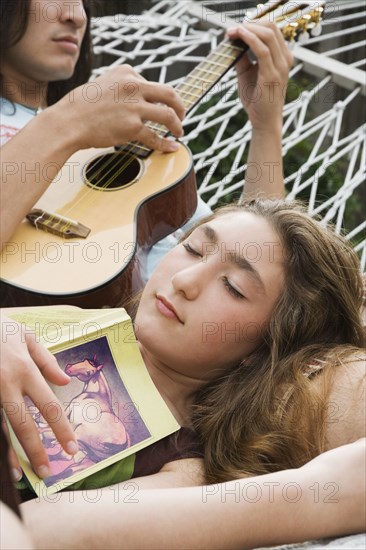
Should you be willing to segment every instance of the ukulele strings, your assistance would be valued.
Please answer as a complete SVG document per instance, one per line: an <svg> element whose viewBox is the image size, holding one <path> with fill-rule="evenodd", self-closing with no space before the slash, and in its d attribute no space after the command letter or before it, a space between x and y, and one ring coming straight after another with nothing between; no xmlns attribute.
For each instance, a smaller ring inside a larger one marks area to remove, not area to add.
<svg viewBox="0 0 366 550"><path fill-rule="evenodd" d="M176 89L182 98L188 112L209 90L244 51L244 49L237 46L231 41L226 39L202 62L190 73L185 81L177 86ZM142 151L153 151L139 142L129 142L122 152L117 151L116 153L101 155L102 160L104 155L109 157L95 169L93 168L93 172L92 176L96 181L100 175L103 174L97 188L101 191L108 189L116 180L129 166L134 160L139 159L138 155L133 153L136 148ZM88 207L93 201L88 201L88 197L92 198L94 189L90 187L81 198L71 206L63 215L68 214L82 202ZM163 125L154 123L150 121L145 124L149 129L157 132L160 137L166 136L169 132ZM205 91L202 86L188 82L190 79L201 82L208 87ZM269 10L263 11L264 5L261 14L256 20L262 19L269 14ZM273 19L284 20L284 11ZM71 221L66 221L63 230L71 226ZM217 74L213 69L221 66L221 72ZM48 220L50 226L56 214ZM202 73L211 77L214 75L214 78L206 79ZM200 93L194 93L194 89L198 89ZM280 29L283 33L286 26ZM107 178L103 184L102 181L105 178ZM188 86L188 90L184 89Z"/></svg>
<svg viewBox="0 0 366 550"><path fill-rule="evenodd" d="M114 160L117 159L117 169L114 174L102 184L98 186L101 191L107 189L116 179L138 156L131 153L137 146L141 149L150 150L139 143L132 142L126 145L131 147L124 150L122 154L118 152L111 154L109 158L92 174L95 179L103 172L109 168L109 171L105 173L103 177L106 178L115 168ZM68 210L63 213L63 217L71 212L82 202L87 206L89 205L88 196L93 197L93 188L90 187ZM232 41L224 40L215 51L210 54L211 56L218 55L220 58L219 50L229 46L229 53L233 46ZM188 107L192 107L200 97L190 91L182 90L181 95L183 100L187 94L195 98L194 104ZM201 72L202 68L207 63L203 62L198 65L186 79L192 78L194 72ZM72 222L65 220L64 225L61 229L66 230L70 227ZM53 215L46 221L46 225L51 225L57 215ZM183 87L188 86L199 88L202 95L202 89L196 85L183 82ZM152 129L156 129L156 126L152 124L146 124ZM238 56L233 55L231 62ZM208 61L207 66L215 63ZM222 53L222 56L228 57L228 54ZM122 161L118 167L118 160ZM161 129L160 124L157 128ZM202 77L200 80L203 81ZM224 65L226 70L226 65ZM182 85L177 87L182 87Z"/></svg>
<svg viewBox="0 0 366 550"><path fill-rule="evenodd" d="M151 149L137 142L132 142L129 149L125 149L121 152L117 152L111 155L109 159L93 172L93 178L97 179L101 173L106 172L102 178L108 177L113 170L114 174L99 188L104 189L109 187L117 178L138 156L131 154L135 147L143 151L151 151ZM195 80L200 80L205 83L212 85L221 77L221 73L215 73L211 68L215 66L220 66L227 69L227 65L212 60L204 63L209 67L207 69L203 67L198 67L194 70L201 73L205 72L211 75L215 74L215 79L208 80L201 77L196 77ZM184 81L183 86L190 86L192 90L195 87L201 90L199 94L186 90L178 90L186 106L187 111L193 106L193 102L186 95L194 97L194 103L200 99L204 93L202 88ZM145 124L149 129L154 130L162 137L168 133L167 129L162 125L149 122ZM234 61L238 55L229 56L228 53L211 52L218 57L223 56L230 57L230 64ZM231 51L235 49L240 51L241 49L226 43L223 47ZM118 167L118 160L122 161ZM123 157L127 157L125 163ZM193 79L193 74L189 76ZM117 159L117 163L113 162ZM106 170L110 167L109 171Z"/></svg>
<svg viewBox="0 0 366 550"><path fill-rule="evenodd" d="M194 78L208 84L208 89L221 77L223 72L238 58L243 51L243 48L239 48L234 45L232 41L224 40L215 51L208 56L208 59L201 63L188 75L187 80ZM278 22L283 22L286 15L297 14L299 10L307 8L312 2L304 3L300 6L294 7L290 5L286 6L287 0L280 0L274 5L262 5L259 10L257 15L251 18L257 20L268 18L269 13L273 12L273 18ZM137 142L132 142L130 152L128 149L110 156L109 160L92 174L96 177L107 168L111 163L115 167L113 163L115 159L124 155L129 159L126 162L121 164L116 173L118 177L138 155L128 155L136 147L142 150L149 151L150 149ZM202 88L194 84L188 82L184 82L177 87L177 90L185 86L189 86L200 90L200 94L196 94L192 91L182 90L181 94L183 99L187 94L194 97L194 102L187 99L187 111L194 106L195 102L199 100L205 93ZM153 123L147 123L146 125L153 130L163 131L163 137L167 133L166 128L161 125L157 125ZM194 74L196 72L205 72L210 75L214 74L217 79L208 80ZM218 74L211 70L210 65L214 65L214 67L223 67L225 70ZM100 187L100 189L106 189L113 181L113 177ZM217 59L213 60L214 57L221 59L225 58L229 58L229 63L219 63ZM285 9L279 14L279 7L285 5ZM240 54L229 55L230 52L234 52L235 49ZM229 48L227 53L220 50L225 48ZM110 171L103 176L109 176ZM285 27L280 29L283 33Z"/></svg>
<svg viewBox="0 0 366 550"><path fill-rule="evenodd" d="M93 178L98 179L101 173L107 172L102 176L107 177L113 171L116 173L100 187L103 189L108 188L114 181L128 166L131 162L137 158L137 155L130 155L129 153L136 147L143 151L149 151L150 149L137 142L133 142L130 151L123 150L122 154L118 152L110 157L106 162L93 172ZM186 106L186 111L190 110L194 103L200 100L203 94L203 89L200 87L185 81L182 86L190 86L193 91L194 87L198 88L200 92L199 94L186 90L179 90L181 96ZM201 73L206 72L212 75L213 73L218 80L222 74L215 73L211 68L212 65L223 67L227 70L227 65L215 61L206 62L206 64L209 68L200 67L197 71ZM145 125L150 129L157 132L161 137L168 133L166 128L163 125L149 122ZM211 85L213 84L212 80L203 79L202 77L198 77L201 81ZM218 57L224 55L229 58L228 54L217 54L215 51L215 55ZM122 160L122 163L118 167L118 160L119 156ZM126 162L123 162L123 155L125 153L127 158ZM237 56L231 56L230 58L233 62ZM117 164L113 163L116 158L117 160ZM110 167L110 171L106 172L107 168ZM235 47L230 46L231 50ZM193 97L193 101L189 96Z"/></svg>
<svg viewBox="0 0 366 550"><path fill-rule="evenodd" d="M220 44L219 48L210 54L211 59L206 60L193 70L186 80L176 88L184 103L188 112L203 96L206 92L203 87L189 82L189 79L199 80L205 85L207 85L207 90L222 76L222 72L217 73L213 70L219 66L225 70L239 57L243 50L227 40ZM129 166L134 161L140 157L131 153L137 148L143 151L151 151L151 149L138 142L129 142L123 151L104 155L109 157L98 167L92 170L92 177L95 181L103 174L99 183L98 188L100 191L107 190L116 180ZM94 201L87 201L88 197L93 198L94 194L94 189L90 187L63 215L67 215L81 203L86 206L90 206ZM156 131L162 137L168 133L167 129L162 125L150 122L144 124L150 129ZM72 225L70 221L65 220L61 230L66 230ZM216 78L208 80L203 75L214 75ZM49 226L57 216L52 216L49 221ZM217 60L223 60L227 63L221 63ZM199 93L195 93L195 88L199 90ZM200 76L195 74L200 72ZM101 182L106 178L104 183ZM217 50L224 50L221 52Z"/></svg>

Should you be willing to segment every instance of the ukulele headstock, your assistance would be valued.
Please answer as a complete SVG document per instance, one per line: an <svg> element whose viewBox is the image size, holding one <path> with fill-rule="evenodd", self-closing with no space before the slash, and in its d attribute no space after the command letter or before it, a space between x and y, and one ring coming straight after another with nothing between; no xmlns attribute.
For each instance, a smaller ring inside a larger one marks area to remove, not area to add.
<svg viewBox="0 0 366 550"><path fill-rule="evenodd" d="M308 39L310 35L317 36L321 34L321 22L323 15L325 5L325 1L319 0L300 0L296 3L286 0L279 0L274 2L270 1L265 4L260 4L253 10L249 10L246 15L245 20L250 22L261 21L272 21L279 27L283 34L285 39L291 43L295 41L304 42Z"/></svg>

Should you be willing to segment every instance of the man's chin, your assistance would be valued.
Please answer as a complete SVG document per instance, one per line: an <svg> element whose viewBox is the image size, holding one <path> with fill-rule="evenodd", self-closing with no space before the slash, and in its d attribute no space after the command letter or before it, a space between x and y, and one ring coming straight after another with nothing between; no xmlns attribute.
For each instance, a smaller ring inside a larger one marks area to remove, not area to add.
<svg viewBox="0 0 366 550"><path fill-rule="evenodd" d="M53 72L50 76L48 80L48 82L55 82L68 80L73 76L75 68L71 69L73 70L58 71Z"/></svg>
<svg viewBox="0 0 366 550"><path fill-rule="evenodd" d="M73 76L77 62L74 58L69 58L71 59L65 60L63 64L59 62L55 67L49 67L47 70L47 82L54 82L68 80Z"/></svg>

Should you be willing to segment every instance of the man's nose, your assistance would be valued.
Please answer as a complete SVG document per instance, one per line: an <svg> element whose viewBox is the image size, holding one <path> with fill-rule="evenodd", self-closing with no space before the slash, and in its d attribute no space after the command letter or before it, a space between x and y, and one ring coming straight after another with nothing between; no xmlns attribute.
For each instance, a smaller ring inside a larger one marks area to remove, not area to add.
<svg viewBox="0 0 366 550"><path fill-rule="evenodd" d="M81 28L82 26L86 25L87 21L87 17L82 0L71 2L61 2L61 10L62 10L60 19L64 22L72 22L77 28Z"/></svg>

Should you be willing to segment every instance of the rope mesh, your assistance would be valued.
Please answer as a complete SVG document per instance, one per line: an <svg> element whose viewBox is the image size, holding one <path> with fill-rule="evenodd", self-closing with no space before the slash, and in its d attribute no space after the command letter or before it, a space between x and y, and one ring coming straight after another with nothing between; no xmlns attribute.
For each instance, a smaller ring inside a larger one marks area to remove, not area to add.
<svg viewBox="0 0 366 550"><path fill-rule="evenodd" d="M310 215L320 215L324 223L333 223L337 232L346 231L360 257L363 270L366 264L366 227L365 216L366 130L362 81L364 50L362 32L366 18L363 2L344 1L330 4L326 10L322 34L294 48L295 64L291 71L284 112L283 149L285 168L285 183L289 199L300 198L306 201ZM93 21L92 31L94 48L99 63L93 74L100 75L108 68L128 63L150 80L177 85L221 40L229 18L239 21L244 15L243 7L250 6L248 2L197 2L192 14L192 3L187 1L162 0L154 3L151 9L140 15L119 15L103 17ZM200 195L212 206L238 198L241 194L243 178L247 168L246 160L251 136L251 127L238 98L235 71L231 70L186 117L184 142L192 149ZM309 66L303 61L296 61L296 51L304 48L318 52L318 66ZM221 25L211 25L205 15L219 10ZM338 62L333 74L327 67L332 59ZM201 7L202 17L197 16L197 4ZM268 162L268 177L271 178L271 166Z"/></svg>

